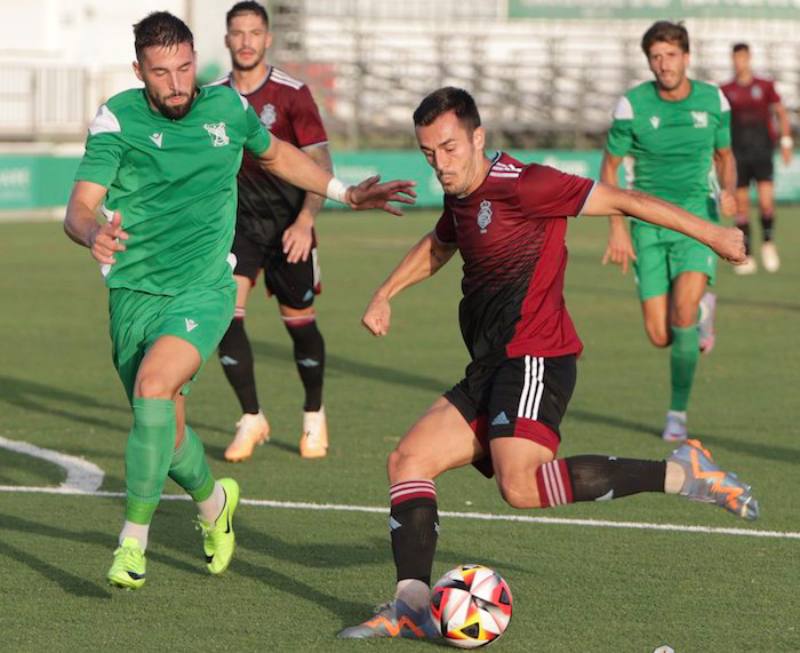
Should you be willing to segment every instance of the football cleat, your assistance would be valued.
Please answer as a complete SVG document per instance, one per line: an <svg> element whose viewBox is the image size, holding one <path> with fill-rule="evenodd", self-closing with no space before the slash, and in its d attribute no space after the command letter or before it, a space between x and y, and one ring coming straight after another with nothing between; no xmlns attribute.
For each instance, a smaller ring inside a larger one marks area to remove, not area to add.
<svg viewBox="0 0 800 653"><path fill-rule="evenodd" d="M107 574L107 579L110 585L131 590L140 589L145 582L146 562L144 554L136 538L126 537L118 548L113 553L114 559L112 565Z"/></svg>
<svg viewBox="0 0 800 653"><path fill-rule="evenodd" d="M686 440L688 436L687 423L687 416L685 411L677 411L669 410L666 419L666 424L662 433L662 440L669 442L677 442Z"/></svg>
<svg viewBox="0 0 800 653"><path fill-rule="evenodd" d="M714 324L716 304L716 295L710 292L706 292L700 300L699 308L700 316L698 322L699 348L701 352L706 354L710 353L714 346L715 342L715 335Z"/></svg>
<svg viewBox="0 0 800 653"><path fill-rule="evenodd" d="M218 481L222 486L225 494L225 503L219 515L213 524L198 516L197 523L202 533L204 549L208 571L213 574L220 574L228 568L235 549L235 536L232 523L234 514L239 501L240 490L236 481L230 478L225 478Z"/></svg>
<svg viewBox="0 0 800 653"><path fill-rule="evenodd" d="M233 440L224 452L224 459L230 462L238 462L246 460L252 456L255 447L269 441L270 426L265 416L260 410L257 414L245 413L236 425L237 430Z"/></svg>
<svg viewBox="0 0 800 653"><path fill-rule="evenodd" d="M765 270L770 273L774 273L778 271L780 267L780 259L775 244L770 241L762 243L761 252L761 259Z"/></svg>
<svg viewBox="0 0 800 653"><path fill-rule="evenodd" d="M694 501L713 503L746 520L756 520L760 514L757 500L753 496L750 486L739 481L735 474L723 471L714 462L709 451L704 449L700 440L689 440L671 454L667 461L679 464L685 472L685 478L680 494Z"/></svg>
<svg viewBox="0 0 800 653"><path fill-rule="evenodd" d="M417 611L412 611L405 602L398 598L391 602L380 606L375 611L375 615L368 620L358 625L346 628L338 633L337 637L345 639L389 638L429 639L442 637L432 618L428 609Z"/></svg>
<svg viewBox="0 0 800 653"><path fill-rule="evenodd" d="M741 276L754 274L757 272L758 266L755 259L751 256L747 255L743 263L739 265L735 265L733 268L734 273Z"/></svg>
<svg viewBox="0 0 800 653"><path fill-rule="evenodd" d="M327 423L324 408L320 408L320 411L308 412L304 412L303 417L303 433L300 440L299 447L300 455L304 458L319 458L327 456L328 440Z"/></svg>

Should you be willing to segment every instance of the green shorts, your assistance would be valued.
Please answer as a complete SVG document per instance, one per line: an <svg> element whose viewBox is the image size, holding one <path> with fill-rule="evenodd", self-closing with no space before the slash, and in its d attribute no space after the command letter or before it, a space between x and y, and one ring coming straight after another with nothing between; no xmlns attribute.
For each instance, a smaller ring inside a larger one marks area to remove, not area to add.
<svg viewBox="0 0 800 653"><path fill-rule="evenodd" d="M689 237L671 230L633 222L631 226L631 236L637 259L634 263L634 268L639 297L641 301L669 293L673 282L682 273L692 271L700 272L708 276L708 286L714 286L718 256L707 246ZM715 218L708 215L709 220L716 222Z"/></svg>
<svg viewBox="0 0 800 653"><path fill-rule="evenodd" d="M231 322L235 308L236 288L232 287L221 289L190 289L176 296L156 295L123 288L111 288L109 298L110 328L113 362L122 382L129 400L132 401L134 386L139 367L147 351L160 337L168 335L178 337L190 343L198 350L203 363L212 355ZM183 394L188 394L190 383L182 389Z"/></svg>

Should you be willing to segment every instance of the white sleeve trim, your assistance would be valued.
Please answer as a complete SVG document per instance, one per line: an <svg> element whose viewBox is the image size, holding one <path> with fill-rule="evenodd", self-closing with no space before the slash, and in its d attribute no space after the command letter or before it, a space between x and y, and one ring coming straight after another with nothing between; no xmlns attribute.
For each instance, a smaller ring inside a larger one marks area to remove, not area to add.
<svg viewBox="0 0 800 653"><path fill-rule="evenodd" d="M618 120L632 120L634 116L633 108L629 100L626 96L622 96L618 102L613 114L613 119Z"/></svg>
<svg viewBox="0 0 800 653"><path fill-rule="evenodd" d="M721 112L725 112L731 110L730 104L727 98L720 88L718 88L719 97L720 101L720 108Z"/></svg>
<svg viewBox="0 0 800 653"><path fill-rule="evenodd" d="M326 141L322 141L304 146L300 148L303 151L307 151L316 148L324 146L328 146L329 141L325 140Z"/></svg>
<svg viewBox="0 0 800 653"><path fill-rule="evenodd" d="M89 132L92 136L103 133L117 133L121 132L121 127L119 122L115 115L108 108L104 103L99 109L96 115L89 126Z"/></svg>

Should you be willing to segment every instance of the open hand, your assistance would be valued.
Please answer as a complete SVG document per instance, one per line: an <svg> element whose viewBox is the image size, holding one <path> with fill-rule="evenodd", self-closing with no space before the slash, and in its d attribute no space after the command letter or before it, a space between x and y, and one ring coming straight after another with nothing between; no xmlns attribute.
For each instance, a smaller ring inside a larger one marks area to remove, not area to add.
<svg viewBox="0 0 800 653"><path fill-rule="evenodd" d="M356 186L349 187L346 196L346 203L355 210L380 209L397 216L401 216L403 211L389 203L396 202L404 204L413 205L417 194L413 189L415 182L408 180L395 180L379 184L380 176L373 176L364 180Z"/></svg>
<svg viewBox="0 0 800 653"><path fill-rule="evenodd" d="M626 274L628 269L629 261L636 261L636 256L632 244L630 236L625 227L620 228L612 227L610 231L606 250L602 259L602 264L605 265L610 262L621 266L622 273Z"/></svg>
<svg viewBox="0 0 800 653"><path fill-rule="evenodd" d="M302 216L298 216L297 220L284 231L282 238L283 251L286 256L287 263L296 263L307 260L313 245L313 221L303 220Z"/></svg>

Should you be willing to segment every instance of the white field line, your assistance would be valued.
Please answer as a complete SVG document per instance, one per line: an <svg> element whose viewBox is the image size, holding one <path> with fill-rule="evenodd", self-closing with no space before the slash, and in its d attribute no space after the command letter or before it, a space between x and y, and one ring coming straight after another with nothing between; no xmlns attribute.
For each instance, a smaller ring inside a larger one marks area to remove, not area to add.
<svg viewBox="0 0 800 653"><path fill-rule="evenodd" d="M0 447L12 451L50 462L64 469L67 473L67 478L58 489L75 490L82 492L92 492L98 490L103 481L104 471L96 465L84 459L41 447L22 441L11 440L0 436Z"/></svg>
<svg viewBox="0 0 800 653"><path fill-rule="evenodd" d="M553 517L537 517L526 515L508 515L488 513L472 512L440 511L440 516L459 519L506 522L531 523L535 524L660 531L679 533L695 533L775 539L800 540L800 532L759 530L753 529L710 527L690 525L563 518ZM298 510L335 511L382 514L387 515L388 511L386 507L363 506L356 505L281 501L242 498L241 504L255 507ZM62 487L32 487L0 485L0 492L19 493L34 493L112 498L122 498L126 495L121 492L97 491L84 491ZM189 500L188 495L163 495L162 500Z"/></svg>

